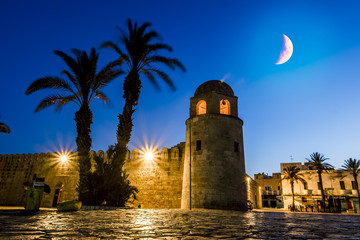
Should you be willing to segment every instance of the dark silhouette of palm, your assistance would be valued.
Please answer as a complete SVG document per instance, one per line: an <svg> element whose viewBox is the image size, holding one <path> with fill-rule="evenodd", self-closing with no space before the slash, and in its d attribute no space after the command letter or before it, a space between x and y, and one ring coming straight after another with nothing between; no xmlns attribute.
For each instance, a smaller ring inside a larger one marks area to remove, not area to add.
<svg viewBox="0 0 360 240"><path fill-rule="evenodd" d="M81 51L76 49L71 49L76 58L74 58L61 51L55 50L54 53L60 57L66 63L70 70L63 70L62 74L66 76L68 80L59 77L49 76L37 79L29 86L25 93L27 95L40 90L47 89L52 89L57 91L57 92L44 98L39 104L35 110L37 112L55 104L55 111L59 110L69 102L74 102L79 106L79 110L75 114L75 119L77 130L77 135L76 140L79 162L79 176L80 176L78 188L80 201L84 201L84 195L87 190L87 174L91 167L91 162L89 156L92 141L90 136L92 120L92 112L89 106L93 100L98 98L108 104L110 99L100 90L122 73L117 67L120 63L119 60L111 62L97 73L97 66L99 55L93 47L89 56L85 51Z"/></svg>
<svg viewBox="0 0 360 240"><path fill-rule="evenodd" d="M10 133L10 129L5 123L1 122L0 123L0 133Z"/></svg>
<svg viewBox="0 0 360 240"><path fill-rule="evenodd" d="M128 30L128 34L122 32L121 41L124 45L126 51L122 51L115 43L108 41L101 46L114 50L120 55L120 59L124 61L128 66L127 75L125 78L123 86L123 95L125 102L122 113L118 115L119 123L118 122L116 152L115 160L123 161L119 159L125 159L127 149L127 145L130 140L133 124L132 116L135 111L135 107L138 103L142 83L140 78L140 74L148 78L153 85L157 88L160 88L154 76L158 76L168 84L173 91L175 87L169 76L156 65L159 64L164 64L173 70L179 68L185 72L185 68L179 60L162 56L157 53L162 50L172 51L172 49L169 45L152 41L159 37L157 32L151 30L147 31L151 24L147 22L139 26L136 21L134 25L129 18L127 22Z"/></svg>
<svg viewBox="0 0 360 240"><path fill-rule="evenodd" d="M360 160L350 158L346 160L345 159L344 165L341 167L345 170L349 172L353 175L355 182L355 186L357 191L359 202L359 210L360 208L360 194L358 182L357 178L360 172Z"/></svg>
<svg viewBox="0 0 360 240"><path fill-rule="evenodd" d="M294 210L295 208L295 201L294 186L294 182L298 182L299 181L303 183L304 185L306 182L307 181L303 178L303 174L299 173L300 169L298 167L294 166L289 166L285 168L284 168L282 173L283 175L284 176L280 179L282 180L286 180L290 181L291 188L292 194L292 203L291 210Z"/></svg>
<svg viewBox="0 0 360 240"><path fill-rule="evenodd" d="M309 167L317 171L319 180L322 199L323 204L325 204L325 195L323 187L322 174L323 171L328 172L329 170L333 170L334 168L331 164L324 162L329 159L324 156L323 154L316 152L315 152L310 155L310 158L306 158L307 161L308 159L308 163Z"/></svg>

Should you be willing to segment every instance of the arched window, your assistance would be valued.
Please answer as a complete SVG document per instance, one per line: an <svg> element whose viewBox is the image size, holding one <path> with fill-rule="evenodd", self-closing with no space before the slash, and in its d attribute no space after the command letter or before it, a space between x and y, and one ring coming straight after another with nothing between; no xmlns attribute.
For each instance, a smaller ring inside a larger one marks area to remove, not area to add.
<svg viewBox="0 0 360 240"><path fill-rule="evenodd" d="M222 99L220 102L220 114L223 114L230 115L230 102L228 100Z"/></svg>
<svg viewBox="0 0 360 240"><path fill-rule="evenodd" d="M197 115L206 114L206 102L203 100L202 100L198 102L196 106L196 113Z"/></svg>

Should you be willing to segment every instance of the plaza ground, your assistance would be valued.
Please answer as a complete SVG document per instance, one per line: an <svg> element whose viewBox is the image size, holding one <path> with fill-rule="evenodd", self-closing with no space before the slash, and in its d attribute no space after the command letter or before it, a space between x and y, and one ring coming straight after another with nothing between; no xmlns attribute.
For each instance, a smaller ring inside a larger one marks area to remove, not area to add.
<svg viewBox="0 0 360 240"><path fill-rule="evenodd" d="M348 214L330 214L296 213L277 211L260 210L244 212L238 211L207 210L201 209L188 210L178 209L128 209L106 210L83 210L76 212L58 212L53 209L42 209L34 216L23 216L19 208L8 209L0 208L0 239L98 239L102 238L109 239L240 239L334 239L360 239L360 215Z"/></svg>

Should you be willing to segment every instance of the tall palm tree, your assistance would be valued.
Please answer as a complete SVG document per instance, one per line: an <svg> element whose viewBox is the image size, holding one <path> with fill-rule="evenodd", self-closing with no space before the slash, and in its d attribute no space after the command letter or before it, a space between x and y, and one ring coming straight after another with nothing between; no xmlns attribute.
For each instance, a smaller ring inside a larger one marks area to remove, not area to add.
<svg viewBox="0 0 360 240"><path fill-rule="evenodd" d="M117 67L120 63L119 60L111 62L97 73L97 66L99 55L93 47L88 55L85 51L81 51L76 49L71 49L76 58L74 58L61 51L55 50L54 53L60 57L68 66L71 71L63 70L62 74L66 76L68 80L59 77L49 76L37 79L29 86L25 93L28 95L39 90L46 89L53 89L59 92L49 95L42 100L35 110L37 112L52 105L56 105L55 111L59 110L69 102L73 102L79 106L79 110L75 114L75 118L77 133L76 141L79 161L79 183L78 185L79 199L84 201L87 190L87 175L91 167L91 162L89 156L92 141L90 136L92 120L92 112L90 108L91 102L97 98L101 100L105 103L109 103L109 98L100 90L122 73Z"/></svg>
<svg viewBox="0 0 360 240"><path fill-rule="evenodd" d="M291 210L293 211L295 208L295 199L294 186L294 182L298 182L299 181L303 183L304 185L306 182L307 181L303 178L303 174L299 173L300 169L298 167L294 166L289 166L285 168L284 168L282 173L283 175L284 176L280 179L283 180L289 180L290 182L292 194L292 205Z"/></svg>
<svg viewBox="0 0 360 240"><path fill-rule="evenodd" d="M325 204L325 195L323 187L322 174L323 171L328 172L329 170L333 170L334 168L331 164L324 162L329 159L324 156L323 154L316 152L315 152L310 155L310 158L306 158L307 161L308 159L309 165L310 167L315 169L317 171L319 180L322 199L323 204Z"/></svg>
<svg viewBox="0 0 360 240"><path fill-rule="evenodd" d="M160 88L154 76L158 76L168 84L173 91L175 87L169 76L163 71L159 67L157 64L163 64L173 70L178 67L185 72L185 68L179 60L163 56L157 53L162 50L172 51L172 49L169 45L152 41L159 37L158 33L151 30L146 30L152 25L148 22L147 22L139 26L137 22L133 23L129 18L127 24L128 30L128 34L122 32L121 42L124 43L125 51L121 50L115 43L109 41L104 43L102 46L113 50L117 52L122 60L128 65L127 75L124 80L123 89L123 95L125 102L122 113L118 115L119 122L117 129L117 135L116 154L115 159L122 162L125 158L128 144L130 140L133 124L132 116L135 111L135 107L138 103L142 81L140 78L140 74L148 78L153 85L157 88Z"/></svg>
<svg viewBox="0 0 360 240"><path fill-rule="evenodd" d="M359 202L359 210L360 208L360 194L358 182L357 178L360 172L360 160L350 158L346 160L345 159L344 165L341 167L345 170L349 172L353 175L355 182L355 186L357 191Z"/></svg>

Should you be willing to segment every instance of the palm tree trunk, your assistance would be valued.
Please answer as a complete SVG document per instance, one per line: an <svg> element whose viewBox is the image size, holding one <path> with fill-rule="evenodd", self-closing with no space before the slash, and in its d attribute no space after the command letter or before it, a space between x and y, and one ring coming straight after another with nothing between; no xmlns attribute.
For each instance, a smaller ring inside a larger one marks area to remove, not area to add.
<svg viewBox="0 0 360 240"><path fill-rule="evenodd" d="M292 197L292 205L291 210L294 211L295 209L295 200L294 187L294 183L295 182L291 181L291 185Z"/></svg>
<svg viewBox="0 0 360 240"><path fill-rule="evenodd" d="M89 154L91 148L92 140L90 136L91 131L90 127L92 123L92 112L88 105L83 104L80 108L75 114L75 118L77 130L77 135L76 140L78 156L79 172L79 182L78 184L79 200L86 204L86 192L88 192L88 175L90 171L91 167L91 162Z"/></svg>
<svg viewBox="0 0 360 240"><path fill-rule="evenodd" d="M128 149L127 150L127 145L130 141L133 124L133 120L132 116L135 111L134 107L138 104L139 95L140 95L141 84L140 77L137 71L133 69L128 74L125 79L123 88L124 92L125 103L122 114L119 114L118 117L119 121L117 131L117 143L115 147L116 151L114 155L114 167L121 168L125 161L126 154Z"/></svg>
<svg viewBox="0 0 360 240"><path fill-rule="evenodd" d="M325 195L323 187L322 177L321 175L321 171L318 171L318 176L320 184L322 199L322 201L324 205L321 207L325 207Z"/></svg>

